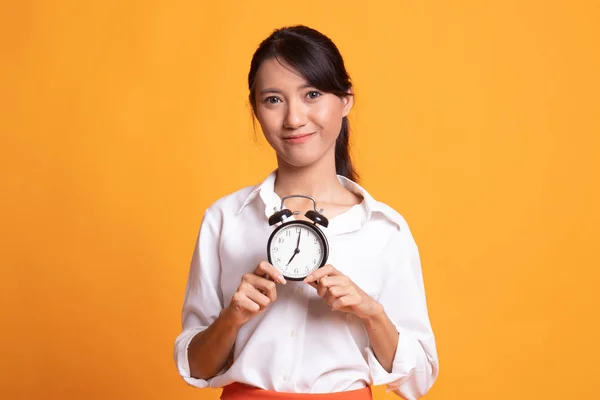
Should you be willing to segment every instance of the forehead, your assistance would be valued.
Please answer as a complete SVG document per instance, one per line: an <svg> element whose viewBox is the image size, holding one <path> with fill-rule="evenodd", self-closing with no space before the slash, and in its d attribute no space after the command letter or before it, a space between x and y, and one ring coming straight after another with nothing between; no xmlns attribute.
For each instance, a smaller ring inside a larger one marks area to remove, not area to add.
<svg viewBox="0 0 600 400"><path fill-rule="evenodd" d="M274 58L270 58L262 63L257 72L256 79L256 86L259 91L265 88L290 89L296 89L304 87L308 84L307 80L288 64L281 60Z"/></svg>

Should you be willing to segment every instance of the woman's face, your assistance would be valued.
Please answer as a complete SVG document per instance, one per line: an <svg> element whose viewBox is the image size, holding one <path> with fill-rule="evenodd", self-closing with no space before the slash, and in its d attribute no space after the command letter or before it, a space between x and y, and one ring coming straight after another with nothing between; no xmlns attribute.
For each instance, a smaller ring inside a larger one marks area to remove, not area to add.
<svg viewBox="0 0 600 400"><path fill-rule="evenodd" d="M349 112L352 106L352 96L341 98L333 94L322 92L313 87L293 69L283 65L274 57L263 62L257 72L255 87L256 115L266 138L277 154L279 162L283 162L295 167L303 167L313 164L328 155L335 156L335 143L341 128L342 120Z"/></svg>

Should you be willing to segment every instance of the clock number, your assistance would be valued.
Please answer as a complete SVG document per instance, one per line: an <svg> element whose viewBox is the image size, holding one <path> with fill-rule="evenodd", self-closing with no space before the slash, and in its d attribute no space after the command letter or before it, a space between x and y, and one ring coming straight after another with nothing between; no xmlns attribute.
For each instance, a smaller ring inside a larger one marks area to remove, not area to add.
<svg viewBox="0 0 600 400"><path fill-rule="evenodd" d="M284 239L281 237L278 238L278 243L280 243L280 244L284 242Z"/></svg>
<svg viewBox="0 0 600 400"><path fill-rule="evenodd" d="M273 250L273 252L277 252L278 251L278 247L274 247Z"/></svg>
<svg viewBox="0 0 600 400"><path fill-rule="evenodd" d="M298 268L295 268L294 271L295 274L299 273L298 272Z"/></svg>
<svg viewBox="0 0 600 400"><path fill-rule="evenodd" d="M290 230L286 230L285 235L286 236L291 236L291 231Z"/></svg>
<svg viewBox="0 0 600 400"><path fill-rule="evenodd" d="M281 257L277 257L276 259L276 263L278 264L281 263Z"/></svg>
<svg viewBox="0 0 600 400"><path fill-rule="evenodd" d="M302 228L298 227L296 229L296 233L300 233L301 229Z"/></svg>

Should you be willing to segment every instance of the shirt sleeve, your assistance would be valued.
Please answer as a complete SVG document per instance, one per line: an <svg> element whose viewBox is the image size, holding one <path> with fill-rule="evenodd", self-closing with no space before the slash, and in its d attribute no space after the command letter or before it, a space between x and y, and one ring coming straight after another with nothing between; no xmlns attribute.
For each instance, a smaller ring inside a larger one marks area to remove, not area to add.
<svg viewBox="0 0 600 400"><path fill-rule="evenodd" d="M206 380L191 377L188 356L188 347L193 337L207 328L216 319L223 308L223 298L219 283L221 271L219 255L220 218L218 212L212 212L210 208L205 211L195 245L189 271L182 311L182 331L175 340L174 353L174 359L180 376L190 385L201 388L208 387L214 377ZM225 369L216 375L224 374Z"/></svg>
<svg viewBox="0 0 600 400"><path fill-rule="evenodd" d="M371 347L367 346L367 360L374 385L386 385L387 389L408 400L417 399L425 395L432 386L438 374L439 366L435 340L429 320L420 260L418 248L407 226L405 224L400 231L396 232L389 242L387 255L390 259L390 277L378 299L399 333L399 337L391 371L387 372L378 361Z"/></svg>

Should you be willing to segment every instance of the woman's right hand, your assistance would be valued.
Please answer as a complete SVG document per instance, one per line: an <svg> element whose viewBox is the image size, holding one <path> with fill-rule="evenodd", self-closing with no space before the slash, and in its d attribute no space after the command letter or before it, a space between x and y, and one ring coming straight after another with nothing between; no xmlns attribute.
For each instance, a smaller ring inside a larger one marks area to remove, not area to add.
<svg viewBox="0 0 600 400"><path fill-rule="evenodd" d="M240 326L264 311L277 298L276 287L276 282L286 284L286 280L276 268L266 261L262 261L252 273L245 274L227 309L225 310L234 326Z"/></svg>

